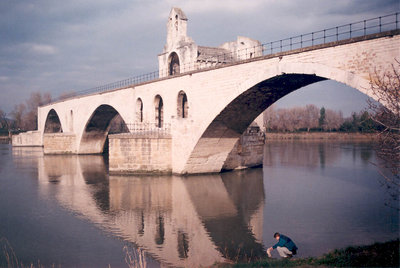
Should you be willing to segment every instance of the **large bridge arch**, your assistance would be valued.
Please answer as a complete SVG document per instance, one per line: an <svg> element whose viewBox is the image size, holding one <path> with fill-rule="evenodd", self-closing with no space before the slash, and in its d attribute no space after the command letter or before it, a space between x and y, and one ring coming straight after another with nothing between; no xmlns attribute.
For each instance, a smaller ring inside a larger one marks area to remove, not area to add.
<svg viewBox="0 0 400 268"><path fill-rule="evenodd" d="M352 72L342 70L319 64L287 63L278 64L277 68L262 68L255 72L248 78L239 84L237 93L227 100L223 108L215 113L216 116L205 121L203 125L203 131L198 139L191 152L182 173L193 173L220 172L227 157L239 137L254 120L259 115L267 108L279 99L296 90L308 85L321 81L329 79L345 84L373 98L374 98L369 89L370 85L369 80L357 75Z"/></svg>
<svg viewBox="0 0 400 268"><path fill-rule="evenodd" d="M108 133L110 129L111 122L116 116L120 115L124 123L126 122L120 113L112 106L108 104L101 104L93 111L88 119L81 136L79 140L78 149L78 154L98 154L103 152Z"/></svg>
<svg viewBox="0 0 400 268"><path fill-rule="evenodd" d="M254 73L251 77L243 81L239 86L239 92L242 93L254 86L262 82L285 74L289 74L310 75L320 77L324 79L337 81L355 89L367 95L372 98L376 98L370 90L370 76L364 77L350 70L345 70L318 63L309 63L293 62L287 62L279 63L273 68L269 68L266 66L259 71ZM373 67L369 72L373 73Z"/></svg>

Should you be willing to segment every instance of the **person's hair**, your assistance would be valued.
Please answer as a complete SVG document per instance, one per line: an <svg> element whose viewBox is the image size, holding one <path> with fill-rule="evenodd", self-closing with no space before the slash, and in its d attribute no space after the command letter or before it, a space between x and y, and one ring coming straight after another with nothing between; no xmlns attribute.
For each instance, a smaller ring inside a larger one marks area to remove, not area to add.
<svg viewBox="0 0 400 268"><path fill-rule="evenodd" d="M281 235L277 232L274 234L274 238L275 238L279 236Z"/></svg>

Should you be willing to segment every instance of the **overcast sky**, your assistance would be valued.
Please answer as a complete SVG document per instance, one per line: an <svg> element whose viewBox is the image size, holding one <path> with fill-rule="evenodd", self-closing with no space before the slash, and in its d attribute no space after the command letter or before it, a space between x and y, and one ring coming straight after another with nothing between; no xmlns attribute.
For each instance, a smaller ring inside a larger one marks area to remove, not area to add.
<svg viewBox="0 0 400 268"><path fill-rule="evenodd" d="M264 43L288 37L400 11L400 0L219 0L61 0L0 0L0 109L10 113L14 105L25 101L33 91L50 92L54 97L64 92L81 90L157 70L157 55L161 53L166 39L166 23L171 7L180 7L188 17L188 33L198 45L217 46L227 41L234 41L238 35L251 37ZM324 81L299 90L284 98L279 103L280 107L301 106L312 103L334 109L341 109L347 114L353 111L362 109L365 105L365 96L355 90L331 81Z"/></svg>

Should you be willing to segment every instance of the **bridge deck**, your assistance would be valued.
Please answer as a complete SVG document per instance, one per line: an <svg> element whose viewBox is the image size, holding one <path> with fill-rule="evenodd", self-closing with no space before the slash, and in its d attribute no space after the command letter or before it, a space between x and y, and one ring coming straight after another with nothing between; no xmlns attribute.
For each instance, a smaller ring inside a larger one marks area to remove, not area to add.
<svg viewBox="0 0 400 268"><path fill-rule="evenodd" d="M50 104L52 104L69 99L79 98L96 94L124 89L168 79L172 79L180 76L193 74L194 73L203 72L245 63L283 56L336 46L400 34L399 23L398 17L399 13L348 24L319 31L267 43L261 45L262 52L267 55L231 62L222 59L231 55L221 55L222 60L217 65L202 68L194 70L193 66L184 66L182 73L174 75L162 77L158 71L135 77L111 83L101 86L71 94L58 99ZM367 34L368 31L378 31L379 28L379 33L373 33ZM346 38L340 37L349 35L351 38ZM388 27L393 29L384 31ZM272 52L275 50L281 50L278 52ZM296 46L300 48L291 49ZM337 40L328 41L333 39ZM341 29L345 29L343 32ZM373 23L370 25L366 24Z"/></svg>

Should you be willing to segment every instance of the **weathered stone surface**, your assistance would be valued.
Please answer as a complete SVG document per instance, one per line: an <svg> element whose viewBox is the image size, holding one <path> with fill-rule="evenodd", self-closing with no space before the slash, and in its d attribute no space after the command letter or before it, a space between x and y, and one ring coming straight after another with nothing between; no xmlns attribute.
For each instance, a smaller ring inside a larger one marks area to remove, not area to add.
<svg viewBox="0 0 400 268"><path fill-rule="evenodd" d="M19 135L13 135L12 138L12 146L18 147L19 146L43 146L42 137L42 133L39 131L28 131L28 132L17 134Z"/></svg>
<svg viewBox="0 0 400 268"><path fill-rule="evenodd" d="M75 154L77 153L76 146L76 135L73 133L47 133L43 135L44 154Z"/></svg>
<svg viewBox="0 0 400 268"><path fill-rule="evenodd" d="M150 135L146 137L141 135L138 136L133 134L116 134L114 135L109 135L109 169L110 173L117 174L130 173L137 174L144 173L165 174L172 173L171 144L171 137L165 136L152 136Z"/></svg>
<svg viewBox="0 0 400 268"><path fill-rule="evenodd" d="M241 169L253 167L261 166L263 162L263 153L265 141L265 136L258 126L252 125L245 131L236 143L226 159L224 164L221 170L226 170Z"/></svg>

